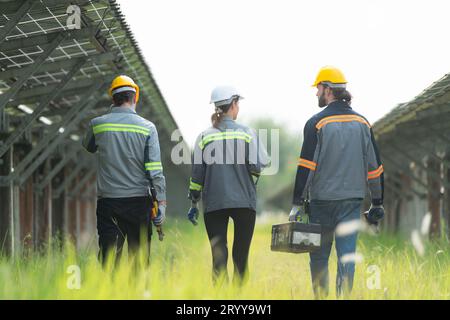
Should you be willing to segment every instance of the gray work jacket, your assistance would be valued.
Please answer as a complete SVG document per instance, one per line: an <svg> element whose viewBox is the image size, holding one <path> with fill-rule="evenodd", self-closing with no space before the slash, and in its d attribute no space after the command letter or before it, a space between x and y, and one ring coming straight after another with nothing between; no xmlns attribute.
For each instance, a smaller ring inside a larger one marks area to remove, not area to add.
<svg viewBox="0 0 450 320"><path fill-rule="evenodd" d="M300 205L308 194L311 200L340 200L356 198L364 198L369 189L373 205L381 205L383 201L384 186L383 177L384 170L371 127L367 119L354 111L347 102L339 101L333 101L321 112L312 117L306 124L304 130L304 140L298 164L293 200L293 204Z"/></svg>
<svg viewBox="0 0 450 320"><path fill-rule="evenodd" d="M263 168L267 166L269 162L265 148L254 131L246 126L237 123L228 116L225 116L217 128L211 127L201 133L197 138L192 156L192 171L189 190L189 198L196 201L202 198L205 213L228 208L248 208L256 210L256 192L255 181L259 176Z"/></svg>
<svg viewBox="0 0 450 320"><path fill-rule="evenodd" d="M121 198L147 196L149 189L149 182L151 178L157 192L157 200L166 200L166 185L161 162L160 149L157 130L154 124L140 116L133 109L126 107L113 107L109 113L91 120L89 124L89 128L83 141L83 145L86 150L97 155L98 166L97 185L99 198Z"/></svg>

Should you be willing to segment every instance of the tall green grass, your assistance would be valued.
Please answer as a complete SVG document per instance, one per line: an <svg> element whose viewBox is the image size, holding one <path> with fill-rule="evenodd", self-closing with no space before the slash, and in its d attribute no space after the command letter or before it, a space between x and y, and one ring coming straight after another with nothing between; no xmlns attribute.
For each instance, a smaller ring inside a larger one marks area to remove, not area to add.
<svg viewBox="0 0 450 320"><path fill-rule="evenodd" d="M225 284L220 287L213 287L211 279L211 256L209 244L203 225L195 227L184 221L174 221L165 228L166 237L163 242L153 239L150 267L142 263L131 264L126 255L115 269L110 266L103 268L98 262L95 246L77 252L72 245L67 245L64 251L49 248L40 253L34 253L14 258L0 257L0 299L313 299L309 267L309 257L305 254L276 253L270 251L271 225L281 220L258 218L249 259L250 276L246 286L237 287L232 284ZM408 241L386 236L374 237L362 234L358 241L358 251L365 258L357 265L353 292L349 299L450 299L450 260L449 243L426 244L426 253L421 258ZM330 260L330 299L335 299L336 256L334 250ZM81 273L80 289L76 289L73 274L68 272L71 265L79 266ZM376 284L374 272L379 269L380 288L368 287L367 283ZM229 225L229 248L231 252L232 241L232 223ZM228 272L232 275L231 253Z"/></svg>

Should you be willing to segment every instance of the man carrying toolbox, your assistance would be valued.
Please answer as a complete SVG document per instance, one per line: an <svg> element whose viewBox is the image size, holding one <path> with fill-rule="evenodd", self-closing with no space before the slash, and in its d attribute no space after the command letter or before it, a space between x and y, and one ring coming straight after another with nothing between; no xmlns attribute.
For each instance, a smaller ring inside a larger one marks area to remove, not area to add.
<svg viewBox="0 0 450 320"><path fill-rule="evenodd" d="M310 253L310 266L315 298L321 298L328 295L328 264L335 228L341 223L359 219L362 202L365 197L368 184L370 190L372 205L366 217L370 224L376 224L384 217L383 200L383 168L370 124L365 118L354 111L350 106L352 97L346 89L347 82L342 72L336 68L328 66L321 69L313 86L317 88L318 103L320 108L326 107L323 111L310 118L304 127L304 139L296 176L292 209L289 217L289 221L307 221L321 225L323 231L321 249ZM335 237L338 265L336 284L337 296L350 293L353 283L355 264L353 257L356 249L357 231L348 235ZM311 199L309 206L309 217L305 217L305 199Z"/></svg>

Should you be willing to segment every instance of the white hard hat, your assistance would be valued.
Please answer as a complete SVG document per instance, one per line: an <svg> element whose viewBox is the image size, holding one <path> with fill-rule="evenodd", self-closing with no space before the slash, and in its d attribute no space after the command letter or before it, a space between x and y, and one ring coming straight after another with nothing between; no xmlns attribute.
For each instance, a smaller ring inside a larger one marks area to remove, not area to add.
<svg viewBox="0 0 450 320"><path fill-rule="evenodd" d="M211 94L211 99L210 103L214 103L216 107L219 106L230 104L234 98L244 99L243 98L240 94L234 87L230 86L219 86L215 88L214 88Z"/></svg>

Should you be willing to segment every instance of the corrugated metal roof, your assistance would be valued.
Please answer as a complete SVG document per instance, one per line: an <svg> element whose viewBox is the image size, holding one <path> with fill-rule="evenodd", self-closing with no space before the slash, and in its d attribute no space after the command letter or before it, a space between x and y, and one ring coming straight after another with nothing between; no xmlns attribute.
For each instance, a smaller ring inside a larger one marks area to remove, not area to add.
<svg viewBox="0 0 450 320"><path fill-rule="evenodd" d="M391 131L400 123L407 122L407 121L417 119L417 112L437 107L448 104L450 101L450 73L447 74L424 90L424 91L409 102L400 104L387 114L375 123L373 125L374 132L378 136L385 134Z"/></svg>

